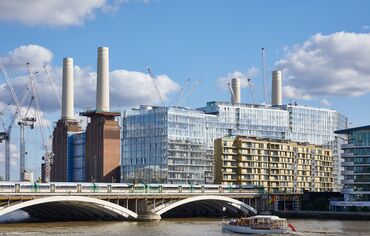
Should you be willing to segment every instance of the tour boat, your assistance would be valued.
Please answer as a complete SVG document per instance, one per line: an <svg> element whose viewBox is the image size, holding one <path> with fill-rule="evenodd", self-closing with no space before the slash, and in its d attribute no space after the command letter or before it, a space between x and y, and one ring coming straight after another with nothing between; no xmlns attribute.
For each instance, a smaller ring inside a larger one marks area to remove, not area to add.
<svg viewBox="0 0 370 236"><path fill-rule="evenodd" d="M247 234L282 234L294 232L296 231L294 227L290 224L287 224L286 218L279 218L278 216L264 215L259 215L246 218L242 217L238 219L234 219L228 222L222 224L222 229L225 230L236 233Z"/></svg>

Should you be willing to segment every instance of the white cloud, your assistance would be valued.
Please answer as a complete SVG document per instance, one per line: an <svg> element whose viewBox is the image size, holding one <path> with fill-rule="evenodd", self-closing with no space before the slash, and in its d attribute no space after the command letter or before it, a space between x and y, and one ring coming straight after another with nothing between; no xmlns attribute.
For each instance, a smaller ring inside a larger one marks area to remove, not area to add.
<svg viewBox="0 0 370 236"><path fill-rule="evenodd" d="M288 98L303 99L311 99L322 96L328 97L333 96L360 96L370 92L370 67L367 65L370 60L370 34L362 34L342 32L338 32L333 34L327 35L317 34L305 42L301 45L294 45L288 49L284 58L276 62L277 67L283 70L284 96Z"/></svg>
<svg viewBox="0 0 370 236"><path fill-rule="evenodd" d="M85 21L95 17L95 12L99 9L105 12L114 12L118 10L122 4L128 2L128 0L115 0L111 1L101 0L34 0L18 0L16 1L0 1L0 21L15 21L23 24L32 26L36 25L59 26L64 27L74 25L83 25Z"/></svg>
<svg viewBox="0 0 370 236"><path fill-rule="evenodd" d="M283 91L284 97L289 98L297 98L305 100L309 100L313 98L312 97L306 93L303 89L298 88L288 85L287 85L283 87Z"/></svg>
<svg viewBox="0 0 370 236"><path fill-rule="evenodd" d="M332 105L327 99L321 99L320 101L320 105L326 107L328 107Z"/></svg>
<svg viewBox="0 0 370 236"><path fill-rule="evenodd" d="M9 22L19 22L19 23L31 26L40 25L64 27L71 26L79 26L84 24L88 20L95 18L96 11L102 11L100 12L114 14L119 10L123 4L126 4L133 0L55 0L28 0L6 1L0 1L0 21ZM148 3L151 0L136 0L136 2Z"/></svg>
<svg viewBox="0 0 370 236"><path fill-rule="evenodd" d="M66 1L62 0L51 0L47 1L43 0L35 0L31 1L25 0L20 0L16 1L0 1L0 20L5 21L16 21L28 25L41 25L58 26L81 25L88 19L94 18L94 10L105 6L105 0L70 0Z"/></svg>
<svg viewBox="0 0 370 236"><path fill-rule="evenodd" d="M219 88L226 90L228 89L228 85L226 84L231 83L231 78L236 78L240 79L241 83L241 88L245 88L249 87L248 82L248 78L251 79L258 75L259 71L260 70L254 67L251 67L246 73L238 72L240 71L235 71L231 73L229 73L225 76L220 77L216 82ZM253 81L250 82L253 84Z"/></svg>
<svg viewBox="0 0 370 236"><path fill-rule="evenodd" d="M122 70L116 70L111 72L110 76L111 82L111 91L110 89L112 105L115 106L127 106L137 104L160 104L160 96L162 97L164 101L168 100L168 95L179 90L180 86L166 75L160 75L155 77L154 79L157 84L160 91L160 95L158 93L156 89L150 76L141 72Z"/></svg>
<svg viewBox="0 0 370 236"><path fill-rule="evenodd" d="M53 57L53 53L49 50L43 47L36 45L31 44L29 45L24 45L17 48L11 51L4 57L0 57L0 61L8 68L15 70L27 70L26 63L32 62L32 66L38 69L42 68L44 65L48 64L52 61Z"/></svg>

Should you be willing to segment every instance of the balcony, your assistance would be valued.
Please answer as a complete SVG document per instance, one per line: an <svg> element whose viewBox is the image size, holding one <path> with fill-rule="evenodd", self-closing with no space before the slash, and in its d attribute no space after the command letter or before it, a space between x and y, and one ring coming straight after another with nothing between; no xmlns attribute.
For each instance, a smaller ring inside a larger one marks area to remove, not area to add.
<svg viewBox="0 0 370 236"><path fill-rule="evenodd" d="M353 148L356 146L352 144L342 144L341 147L341 149L346 149Z"/></svg>
<svg viewBox="0 0 370 236"><path fill-rule="evenodd" d="M342 167L347 166L353 166L354 164L354 162L342 162L341 165Z"/></svg>
<svg viewBox="0 0 370 236"><path fill-rule="evenodd" d="M341 158L354 157L354 154L352 153L342 153L341 156Z"/></svg>
<svg viewBox="0 0 370 236"><path fill-rule="evenodd" d="M345 170L343 171L341 171L341 175L354 175L354 171L352 170L353 171Z"/></svg>
<svg viewBox="0 0 370 236"><path fill-rule="evenodd" d="M353 195L354 191L353 188L343 188L341 191L342 194L351 194L352 193Z"/></svg>
<svg viewBox="0 0 370 236"><path fill-rule="evenodd" d="M353 184L354 182L354 180L353 179L349 179L347 180L342 180L342 184Z"/></svg>

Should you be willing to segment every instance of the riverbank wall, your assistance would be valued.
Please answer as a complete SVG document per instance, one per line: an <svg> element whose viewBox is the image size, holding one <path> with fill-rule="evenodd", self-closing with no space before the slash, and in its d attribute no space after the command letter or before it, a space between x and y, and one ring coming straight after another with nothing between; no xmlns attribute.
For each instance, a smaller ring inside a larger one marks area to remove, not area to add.
<svg viewBox="0 0 370 236"><path fill-rule="evenodd" d="M328 219L335 220L370 220L370 212L344 212L322 211L275 211L274 214L280 217L294 219L321 219L330 220Z"/></svg>

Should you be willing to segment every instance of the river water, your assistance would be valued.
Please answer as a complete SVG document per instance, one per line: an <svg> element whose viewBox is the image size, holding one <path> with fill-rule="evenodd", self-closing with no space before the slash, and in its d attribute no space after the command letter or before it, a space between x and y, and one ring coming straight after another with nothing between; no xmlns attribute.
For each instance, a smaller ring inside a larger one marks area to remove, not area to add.
<svg viewBox="0 0 370 236"><path fill-rule="evenodd" d="M0 235L4 234L11 235L102 235L124 235L137 236L146 235L150 236L159 235L177 236L188 235L210 235L214 236L221 235L225 236L232 235L237 235L230 233L221 231L221 219L207 218L186 218L182 219L163 219L158 222L104 222L100 221L70 222L36 223L20 223L0 224ZM300 235L370 235L370 221L353 221L325 220L295 220L291 219L287 221L294 225Z"/></svg>

